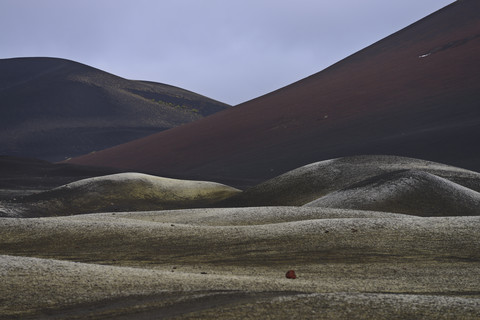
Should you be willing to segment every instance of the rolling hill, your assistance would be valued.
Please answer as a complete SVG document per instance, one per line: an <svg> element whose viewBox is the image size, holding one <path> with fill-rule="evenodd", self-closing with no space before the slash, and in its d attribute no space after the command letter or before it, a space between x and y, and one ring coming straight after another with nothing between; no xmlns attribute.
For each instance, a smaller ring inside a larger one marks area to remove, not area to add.
<svg viewBox="0 0 480 320"><path fill-rule="evenodd" d="M13 203L17 202L17 206L11 204L6 206L14 209L7 212L18 213L14 216L22 217L67 215L98 212L123 211L160 210L196 207L208 207L241 191L237 189L216 183L203 181L192 181L171 179L136 173L120 173L110 175L84 179L80 180L46 191L13 200ZM0 216L2 216L2 206L0 201Z"/></svg>
<svg viewBox="0 0 480 320"><path fill-rule="evenodd" d="M305 205L310 206L341 208L353 208L363 210L385 211L422 216L466 216L471 215L478 216L480 212L480 193L464 187L445 179L421 171L409 170L403 170L374 177L327 195Z"/></svg>
<svg viewBox="0 0 480 320"><path fill-rule="evenodd" d="M320 72L290 85L225 111L185 125L92 154L74 158L71 163L116 167L168 176L216 181L237 186L250 186L306 164L339 157L362 154L387 154L419 158L453 165L476 171L480 171L480 150L477 145L480 135L480 59L480 1L465 0L456 2L364 49Z"/></svg>
<svg viewBox="0 0 480 320"><path fill-rule="evenodd" d="M15 58L11 59L0 59L0 154L13 156L30 157L53 161L63 160L67 157L79 155L103 149L193 121L216 112L226 109L227 105L183 89L159 83L127 80L83 64L68 60L53 58Z"/></svg>
<svg viewBox="0 0 480 320"><path fill-rule="evenodd" d="M298 168L243 191L219 183L173 179L137 173L119 173L82 179L48 190L2 190L6 195L11 194L0 202L0 217L32 217L73 215L98 212L138 211L155 210L154 215L163 210L209 208L206 217L202 211L194 211L184 222L226 220L246 224L250 221L262 222L301 220L320 216L325 217L338 214L351 217L372 216L372 212L385 216L394 217L398 214L418 216L480 216L480 173L429 161L404 157L371 155L340 158L317 162ZM76 173L93 173L94 167L87 171L77 171L79 167L69 164L56 164L51 170L69 173L68 180ZM257 214L260 209L266 217L253 217L252 212ZM319 207L313 217L308 207ZM43 171L32 169L33 175ZM335 209L328 213L324 209Z"/></svg>
<svg viewBox="0 0 480 320"><path fill-rule="evenodd" d="M395 181L394 177L409 171L437 177L439 179L432 181L432 186L428 188L428 183L416 190L420 197L428 192L425 188L435 189L440 178L474 192L480 192L480 174L475 172L434 162L417 159L394 156L365 155L359 156L346 157L326 160L306 165L273 178L253 187L249 188L239 195L227 200L223 205L228 206L301 206L333 193L353 188L360 189L379 181L384 181L386 176L393 176L390 180ZM400 188L392 193L400 197ZM371 188L372 193L378 193L376 188ZM404 205L410 205L407 199ZM362 188L356 188L361 184ZM430 201L435 204L438 201Z"/></svg>

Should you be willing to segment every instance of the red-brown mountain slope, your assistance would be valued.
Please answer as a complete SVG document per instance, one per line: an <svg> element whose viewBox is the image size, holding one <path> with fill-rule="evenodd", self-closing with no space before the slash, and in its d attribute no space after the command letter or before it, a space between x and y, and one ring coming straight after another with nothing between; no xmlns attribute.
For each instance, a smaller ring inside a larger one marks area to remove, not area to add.
<svg viewBox="0 0 480 320"><path fill-rule="evenodd" d="M253 184L308 163L336 157L359 154L388 154L415 157L449 164L480 171L480 34L480 1L465 0L456 2L316 74L271 93L195 122L103 151L73 159L72 163L119 167L164 175L212 180L241 186Z"/></svg>

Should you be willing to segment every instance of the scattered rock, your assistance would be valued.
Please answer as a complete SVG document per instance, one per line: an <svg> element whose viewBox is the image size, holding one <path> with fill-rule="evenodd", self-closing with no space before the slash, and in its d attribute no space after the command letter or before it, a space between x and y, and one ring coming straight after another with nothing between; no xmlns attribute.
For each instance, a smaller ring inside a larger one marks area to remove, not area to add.
<svg viewBox="0 0 480 320"><path fill-rule="evenodd" d="M291 279L296 279L296 275L294 270L289 270L288 272L287 270L286 277L286 278Z"/></svg>

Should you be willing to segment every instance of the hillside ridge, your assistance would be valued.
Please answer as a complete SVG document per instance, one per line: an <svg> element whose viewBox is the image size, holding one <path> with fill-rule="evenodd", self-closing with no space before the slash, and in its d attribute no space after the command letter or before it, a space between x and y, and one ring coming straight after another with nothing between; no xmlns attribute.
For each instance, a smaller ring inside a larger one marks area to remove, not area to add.
<svg viewBox="0 0 480 320"><path fill-rule="evenodd" d="M39 58L16 58L0 60L0 154L38 158L53 161L65 160L65 158L103 149L193 121L225 109L230 106L189 91L169 85L147 81L128 80L93 67L67 59L37 57Z"/></svg>

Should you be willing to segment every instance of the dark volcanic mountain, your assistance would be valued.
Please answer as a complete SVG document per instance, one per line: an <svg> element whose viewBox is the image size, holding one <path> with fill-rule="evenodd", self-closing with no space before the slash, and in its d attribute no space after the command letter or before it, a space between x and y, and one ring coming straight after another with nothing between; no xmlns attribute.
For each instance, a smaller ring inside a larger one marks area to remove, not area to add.
<svg viewBox="0 0 480 320"><path fill-rule="evenodd" d="M159 83L127 80L91 67L68 60L52 58L15 58L0 60L0 154L39 158L49 160L62 160L66 157L83 154L117 145L193 121L227 108L227 105L183 89Z"/></svg>
<svg viewBox="0 0 480 320"><path fill-rule="evenodd" d="M480 1L465 0L456 2L316 74L276 91L245 103L229 110L192 123L93 154L73 159L72 163L120 167L164 175L219 181L236 186L251 185L305 164L327 159L358 154L388 154L426 159L479 171L480 167L480 101Z"/></svg>

